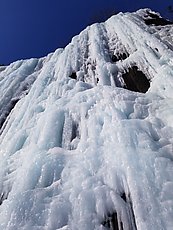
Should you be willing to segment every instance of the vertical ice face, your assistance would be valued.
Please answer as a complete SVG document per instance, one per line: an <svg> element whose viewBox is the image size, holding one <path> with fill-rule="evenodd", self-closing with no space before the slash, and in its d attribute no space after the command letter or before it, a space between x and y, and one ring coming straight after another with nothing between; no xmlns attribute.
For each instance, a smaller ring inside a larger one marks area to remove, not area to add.
<svg viewBox="0 0 173 230"><path fill-rule="evenodd" d="M121 230L172 229L173 203L173 156L172 152L173 136L173 61L172 24L150 10L146 9L131 13L121 13L112 17L104 23L89 26L77 36L73 38L70 44L64 49L59 49L44 58L18 61L5 68L0 67L0 200L0 230L35 229L53 230L57 229L66 230L98 230L104 229Z"/></svg>

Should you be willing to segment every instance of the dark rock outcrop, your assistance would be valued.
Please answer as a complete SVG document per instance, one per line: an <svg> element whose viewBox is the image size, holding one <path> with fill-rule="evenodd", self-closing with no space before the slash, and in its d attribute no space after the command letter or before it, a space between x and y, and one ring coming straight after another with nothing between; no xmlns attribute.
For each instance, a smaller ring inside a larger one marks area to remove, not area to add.
<svg viewBox="0 0 173 230"><path fill-rule="evenodd" d="M145 19L144 20L147 25L163 26L173 24L173 22L170 21L161 17L159 17L159 15L155 13L150 13L152 12L147 11L147 15Z"/></svg>

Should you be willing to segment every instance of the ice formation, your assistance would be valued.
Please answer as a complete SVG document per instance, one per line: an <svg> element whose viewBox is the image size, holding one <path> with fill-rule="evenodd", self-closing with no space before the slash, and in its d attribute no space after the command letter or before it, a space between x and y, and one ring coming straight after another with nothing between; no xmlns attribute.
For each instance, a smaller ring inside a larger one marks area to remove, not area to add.
<svg viewBox="0 0 173 230"><path fill-rule="evenodd" d="M105 23L97 24L88 27L77 36L73 38L70 44L64 49L58 49L53 53L43 58L17 61L6 67L0 67L0 230L102 230L107 229L118 230L171 230L173 226L173 78L173 26L157 14L145 8L134 13L120 13L108 19Z"/></svg>

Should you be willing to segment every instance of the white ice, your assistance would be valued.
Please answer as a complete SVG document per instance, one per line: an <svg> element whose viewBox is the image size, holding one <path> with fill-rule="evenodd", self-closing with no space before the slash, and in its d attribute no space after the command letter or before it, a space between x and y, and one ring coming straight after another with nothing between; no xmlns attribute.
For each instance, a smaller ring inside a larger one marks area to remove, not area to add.
<svg viewBox="0 0 173 230"><path fill-rule="evenodd" d="M128 230L136 229L143 230L171 230L173 225L173 112L173 52L171 48L171 34L166 38L164 30L169 34L171 26L157 28L145 25L142 19L145 10L134 13L121 13L112 17L104 23L96 24L86 28L81 34L73 38L71 43L64 49L59 49L44 58L18 61L0 70L0 120L1 124L0 151L0 230L78 230L110 229L103 223L109 215L116 212L119 223L122 222L123 229ZM145 94L131 91L123 88L124 84L121 74L134 64L144 73L150 81L150 88ZM111 55L124 52L130 53L128 57L115 63L111 61ZM76 79L71 78L72 73L76 73Z"/></svg>

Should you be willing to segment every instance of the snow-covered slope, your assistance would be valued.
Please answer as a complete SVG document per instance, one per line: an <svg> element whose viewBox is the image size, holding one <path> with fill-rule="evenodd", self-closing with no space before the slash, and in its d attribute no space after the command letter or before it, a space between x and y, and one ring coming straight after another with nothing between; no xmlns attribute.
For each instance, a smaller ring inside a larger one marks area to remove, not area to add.
<svg viewBox="0 0 173 230"><path fill-rule="evenodd" d="M173 226L173 79L173 52L172 33L173 27L168 22L160 23L158 14L146 9L133 13L119 14L100 24L95 24L87 28L79 35L73 38L71 43L64 49L59 49L45 58L18 61L5 68L0 68L0 123L1 127L0 144L0 230L54 230L58 229L67 230L121 229L128 230L171 230Z"/></svg>

